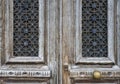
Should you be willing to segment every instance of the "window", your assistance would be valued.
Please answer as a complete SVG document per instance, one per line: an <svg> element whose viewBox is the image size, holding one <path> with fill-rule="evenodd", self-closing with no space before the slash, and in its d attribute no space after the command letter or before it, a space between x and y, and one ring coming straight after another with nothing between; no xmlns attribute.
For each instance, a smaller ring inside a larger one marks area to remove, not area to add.
<svg viewBox="0 0 120 84"><path fill-rule="evenodd" d="M39 44L39 6L38 2L39 4L38 0L14 0L13 13L14 15L13 16L14 20L13 25L14 29L13 27L13 55L16 56L38 56L39 47L38 42Z"/></svg>
<svg viewBox="0 0 120 84"><path fill-rule="evenodd" d="M108 41L107 37L107 33L108 35L107 30L107 0L82 0L82 39L83 37L82 42L82 56L85 57L107 57L108 49L107 44L108 46L107 39Z"/></svg>

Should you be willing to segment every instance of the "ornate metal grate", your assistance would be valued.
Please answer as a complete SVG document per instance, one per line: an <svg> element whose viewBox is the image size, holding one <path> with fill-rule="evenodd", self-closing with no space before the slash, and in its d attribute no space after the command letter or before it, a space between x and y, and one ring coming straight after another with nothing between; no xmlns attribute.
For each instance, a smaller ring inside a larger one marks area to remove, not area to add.
<svg viewBox="0 0 120 84"><path fill-rule="evenodd" d="M82 42L82 53L83 57L107 57L108 51L107 53L108 49L107 44L108 46L107 39L107 0L82 0L82 39L83 37Z"/></svg>
<svg viewBox="0 0 120 84"><path fill-rule="evenodd" d="M13 32L14 30L13 35L13 55L16 56L38 56L39 44L38 46L39 38L39 31L38 33L39 29L39 4L38 0L15 0L13 1L14 7L13 6L14 12L13 10L14 18L14 22L13 26L14 24Z"/></svg>

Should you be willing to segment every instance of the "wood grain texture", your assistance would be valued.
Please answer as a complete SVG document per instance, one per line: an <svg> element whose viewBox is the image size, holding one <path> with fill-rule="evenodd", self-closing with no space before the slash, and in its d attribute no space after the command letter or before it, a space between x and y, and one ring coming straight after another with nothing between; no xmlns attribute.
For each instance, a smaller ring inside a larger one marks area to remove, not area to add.
<svg viewBox="0 0 120 84"><path fill-rule="evenodd" d="M0 41L0 52L2 52L2 54L0 54L0 56L2 60L2 62L0 62L1 65L0 69L1 71L1 73L0 77L3 79L0 81L4 80L17 80L20 76L20 79L24 81L31 80L35 81L40 80L40 81L42 80L46 81L45 83L41 83L41 82L38 84L58 84L58 65L59 47L59 17L59 12L58 14L59 8L59 0L39 0L39 34L40 32L39 41L39 57L15 57L12 55L12 51L13 41L12 42L13 35L12 37L13 29L13 0L0 0L0 39L3 39L1 40ZM19 80L18 83L14 83L11 84L19 84ZM1 82L2 84L6 84L7 83ZM32 83L33 84L37 82ZM22 74L23 72L23 76ZM46 77L45 75L46 73ZM7 84L9 84L8 82ZM20 84L22 84L21 82Z"/></svg>
<svg viewBox="0 0 120 84"><path fill-rule="evenodd" d="M118 84L116 83L74 83L77 84Z"/></svg>
<svg viewBox="0 0 120 84"><path fill-rule="evenodd" d="M39 3L39 10L40 8L39 13L39 36L40 34L39 39L39 56L37 57L30 57L24 56L26 57L19 57L21 56L17 57L13 56L13 17L14 19L13 14L13 0L5 0L4 4L2 5L5 5L5 11L4 9L5 17L5 26L4 31L5 29L4 33L5 33L3 37L4 37L5 40L3 41L4 45L3 43L4 47L3 45L4 51L4 53L6 57L5 60L6 58L6 63L9 62L9 63L12 62L20 62L18 63L23 62L21 63L26 62L34 62L36 63L39 62L37 63L41 62L45 62L44 59L45 55L44 54L44 31L45 21L44 17L45 17L44 11L47 10L43 7L45 7L45 4L43 0L40 0Z"/></svg>
<svg viewBox="0 0 120 84"><path fill-rule="evenodd" d="M13 57L11 53L12 53L12 41L12 32L14 32L10 29L13 27L12 22L13 17L12 15L13 11L12 6L12 0L0 0L0 54L0 78L0 84L120 84L120 80L118 81L120 74L120 67L116 66L112 68L113 64L113 63L120 66L120 9L119 11L120 5L120 0L108 0L110 5L108 7L108 15L109 17L108 22L108 26L110 30L108 30L109 35L108 40L109 38L109 58L103 58L97 59L99 58L82 58L81 60L82 54L82 47L81 28L82 24L81 22L82 8L81 10L82 5L81 0L39 0L39 8L40 6L39 13L39 25L40 31L39 29L40 34L39 39L40 37L39 44L40 48L39 50L40 58L35 58L17 57ZM99 80L99 83L93 79L92 78L92 74L94 70L97 70L102 72L104 77L103 76L103 80ZM108 79L111 80L115 80L114 76L117 79L113 82L108 81ZM118 4L114 4L114 1L118 2L116 3ZM115 12L117 16L114 16L114 12ZM117 40L117 42L113 41ZM115 52L113 51L116 50ZM115 58L116 60L113 59ZM89 64L91 63L92 65Z"/></svg>
<svg viewBox="0 0 120 84"><path fill-rule="evenodd" d="M2 38L2 1L0 0L0 56L1 58L2 46L1 48L2 45L1 40L2 40L1 36ZM0 61L0 67L1 65L1 59Z"/></svg>
<svg viewBox="0 0 120 84"><path fill-rule="evenodd" d="M75 0L61 0L63 1L62 4L63 8L62 6L62 14L63 12L62 22L63 24L62 29L63 27L62 32L62 52L63 66L64 64L67 60L65 59L67 55L68 57L67 56L68 59L68 63L71 63L73 61L74 57L74 45L73 41L74 43L73 37L74 33L73 35L74 30L73 25L73 19L75 19L71 17L73 17L73 4ZM70 84L69 73L70 72L66 71L64 65L63 67L63 78L62 78L63 80L62 84Z"/></svg>
<svg viewBox="0 0 120 84"><path fill-rule="evenodd" d="M120 0L117 0L117 23L116 21L117 27L117 56L118 60L117 58L118 64L120 67L120 8L119 10L120 6Z"/></svg>
<svg viewBox="0 0 120 84"><path fill-rule="evenodd" d="M86 79L87 80L92 79L92 73L90 77L89 78L90 73L88 73L89 74L88 77L85 77L79 74L81 73L77 73L76 69L77 70L80 71L84 68L83 73L88 74L86 73L89 72L93 73L93 71L97 69L97 70L101 70L100 68L103 68L103 71L105 71L107 72L107 69L105 68L112 69L113 64L118 65L117 64L115 60L117 56L116 55L116 47L115 45L116 41L115 37L116 35L115 30L116 32L116 26L115 22L116 18L115 16L116 12L115 13L116 7L118 5L114 4L117 2L113 0L108 0L108 58L103 57L99 58L95 57L94 58L86 57L87 58L82 57L82 42L81 40L85 38L81 38L82 32L82 28L81 30L82 24L81 22L82 18L81 14L82 12L82 8L81 10L82 4L82 0L61 0L63 1L62 4L63 20L62 18L63 23L62 38L62 46L63 66L63 84L75 84L75 83L72 79L76 78L74 77L76 76L77 79L82 80ZM118 67L117 71L114 67L113 70L114 71L113 74L118 73L117 74L118 74L120 70L120 68L117 66ZM114 77L112 77L108 76L108 79L112 78L113 80L115 76L114 74ZM117 79L115 84L119 84ZM116 78L119 79L119 76L117 75ZM66 56L68 56L68 59L66 59ZM103 84L106 82L104 81L103 81ZM68 72L67 70L66 68L68 68ZM108 70L108 72L112 72ZM80 75L78 76L75 75ZM109 84L108 82L107 84ZM92 69L89 69L90 68ZM72 71L74 72L71 72Z"/></svg>

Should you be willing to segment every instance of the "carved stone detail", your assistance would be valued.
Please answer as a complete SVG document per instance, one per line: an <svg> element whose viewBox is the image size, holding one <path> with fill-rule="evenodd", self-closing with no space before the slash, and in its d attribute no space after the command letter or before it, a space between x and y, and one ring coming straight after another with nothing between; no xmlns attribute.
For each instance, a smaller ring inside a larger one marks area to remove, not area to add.
<svg viewBox="0 0 120 84"><path fill-rule="evenodd" d="M37 71L33 70L35 71L29 70L31 71L25 70L0 70L0 77L31 77L29 78L34 77L42 77L42 78L46 77L44 78L52 76L50 74L52 73L48 70L49 71L44 70L46 71L35 70Z"/></svg>
<svg viewBox="0 0 120 84"><path fill-rule="evenodd" d="M86 69L86 70L77 70L76 72L75 70L70 70L70 76L71 78L80 78L80 79L92 79L93 78L93 73L95 70L89 70L89 69ZM100 70L98 69L98 71L100 71L101 74L101 79L120 79L120 69L114 70L113 69L110 69L110 70L108 69L107 71L105 68L104 70ZM96 69L97 70L97 69Z"/></svg>

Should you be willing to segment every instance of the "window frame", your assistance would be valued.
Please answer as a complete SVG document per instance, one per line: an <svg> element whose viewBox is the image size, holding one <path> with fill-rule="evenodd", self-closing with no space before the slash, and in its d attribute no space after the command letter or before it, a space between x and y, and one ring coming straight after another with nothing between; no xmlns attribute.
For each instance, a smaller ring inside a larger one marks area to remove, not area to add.
<svg viewBox="0 0 120 84"><path fill-rule="evenodd" d="M39 0L39 55L38 57L34 56L33 57L31 56L13 56L13 0L5 0L5 4L4 9L5 9L4 11L5 15L4 18L5 24L3 30L4 33L2 39L4 40L2 41L3 47L4 50L3 51L3 56L5 56L5 63L17 63L15 62L20 63L43 63L45 62L44 51L44 34L45 20L44 18L45 14L45 9L44 11L45 7L45 2L43 0Z"/></svg>
<svg viewBox="0 0 120 84"><path fill-rule="evenodd" d="M115 35L115 28L114 19L115 15L114 10L115 1L113 0L108 0L108 14L107 12L108 16L108 25L107 23L108 27L108 56L106 57L82 57L82 39L85 39L83 38L82 37L82 0L76 0L76 18L76 22L75 20L76 24L76 37L75 39L76 43L75 47L76 45L76 51L75 62L78 64L115 64L115 50L114 52L115 48L115 39L114 41L115 37L114 39ZM81 17L79 18L77 18L77 17Z"/></svg>

